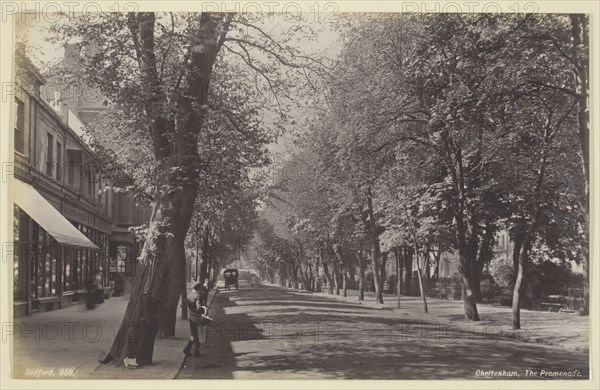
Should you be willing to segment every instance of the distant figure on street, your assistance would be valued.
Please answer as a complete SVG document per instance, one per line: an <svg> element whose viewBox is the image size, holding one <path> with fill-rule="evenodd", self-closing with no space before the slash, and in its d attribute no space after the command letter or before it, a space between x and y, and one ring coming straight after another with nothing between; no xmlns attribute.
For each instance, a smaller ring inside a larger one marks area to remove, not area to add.
<svg viewBox="0 0 600 390"><path fill-rule="evenodd" d="M186 356L190 356L192 347L194 347L194 357L200 357L200 344L206 342L206 336L205 325L211 320L207 315L208 308L205 306L207 301L208 295L210 288L209 280L207 278L202 285L199 281L193 283L191 291L187 294L187 304L190 311L189 321L190 331L190 339L187 345L183 351Z"/></svg>
<svg viewBox="0 0 600 390"><path fill-rule="evenodd" d="M102 285L102 276L100 271L96 271L95 276L94 284L96 291L96 303L104 303L104 288Z"/></svg>
<svg viewBox="0 0 600 390"><path fill-rule="evenodd" d="M96 305L104 302L104 291L102 286L101 281L102 280L100 271L94 272L94 278L86 279L85 286L87 291L86 306L88 310L95 309Z"/></svg>

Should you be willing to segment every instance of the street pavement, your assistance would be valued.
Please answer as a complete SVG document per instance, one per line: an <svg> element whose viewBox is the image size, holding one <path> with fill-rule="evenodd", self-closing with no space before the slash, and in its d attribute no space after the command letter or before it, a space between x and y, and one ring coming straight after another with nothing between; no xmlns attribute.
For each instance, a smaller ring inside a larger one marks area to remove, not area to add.
<svg viewBox="0 0 600 390"><path fill-rule="evenodd" d="M515 375L521 379L557 379L546 375L557 373L583 378L589 375L587 351L570 349L507 339L499 336L499 328L494 326L479 327L470 323L427 321L390 309L343 301L329 296L288 289L262 282L253 276L241 283L239 290L225 291L217 296L214 314L216 324L208 328L208 343L201 358L187 358L177 378L188 379L516 379L505 375Z"/></svg>
<svg viewBox="0 0 600 390"><path fill-rule="evenodd" d="M181 366L183 357L182 350L189 336L188 321L178 319L176 325L176 339L156 339L153 365L145 369L127 369L109 364L100 364L97 360L101 354L109 351L125 311L129 295L117 297L112 297L92 310L86 310L85 304L77 304L58 310L40 313L16 319L14 328L3 334L15 333L12 337L13 358L12 363L13 377L25 379L37 378L43 379L171 379L175 377Z"/></svg>
<svg viewBox="0 0 600 390"><path fill-rule="evenodd" d="M589 328L590 316L581 316L576 313L538 311L521 309L521 329L516 331L512 330L512 307L479 303L477 306L480 317L480 322L470 324L479 330L509 339L515 339L527 342L535 342L550 345L556 345L569 349L588 352L590 347ZM408 296L401 296L401 308L397 309L397 295L391 294L383 294L384 304L376 304L375 292L365 292L365 300L358 303L358 290L347 290L347 297L333 295L323 292L317 295L346 302L357 303L370 307L391 310L414 321L434 322L445 325L452 323L460 324L463 329L467 329L464 319L464 309L462 300L433 299L427 298L428 309L429 313L424 313L422 299L418 297Z"/></svg>
<svg viewBox="0 0 600 390"><path fill-rule="evenodd" d="M176 339L156 339L153 365L135 370L99 363L96 358L109 350L129 297L113 297L93 310L86 310L83 304L19 319L12 330L4 329L3 336L13 333L13 374L15 378L138 379L418 379L515 379L501 375L515 374L521 379L557 379L543 374L560 372L582 378L589 376L588 353L581 335L583 319L574 315L523 311L524 324L531 320L547 322L535 334L542 334L546 342L559 341L565 345L555 346L522 341L534 331L526 328L513 339L506 338L511 314L506 308L481 307L483 324L462 323L460 303L430 300L430 314L423 314L417 298L403 298L402 310L394 309L395 300L387 296L385 305L376 305L371 295L360 305L352 294L347 298L288 289L261 281L253 274L241 273L240 289L224 291L217 295L209 314L216 322L207 327L208 339L200 357L184 357L182 351L189 335L187 320L177 320ZM553 328L554 332L544 331L546 327Z"/></svg>

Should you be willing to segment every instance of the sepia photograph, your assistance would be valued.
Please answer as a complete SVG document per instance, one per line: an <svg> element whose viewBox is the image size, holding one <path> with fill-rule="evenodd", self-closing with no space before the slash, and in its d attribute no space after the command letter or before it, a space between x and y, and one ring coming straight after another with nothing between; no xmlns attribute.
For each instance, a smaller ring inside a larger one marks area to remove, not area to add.
<svg viewBox="0 0 600 390"><path fill-rule="evenodd" d="M2 297L3 374L33 389L43 380L83 380L80 385L117 388L99 380L172 380L145 383L143 387L231 387L234 382L196 382L200 380L286 380L281 386L307 387L302 380L370 380L360 387L378 388L377 380L392 380L395 388L407 387L403 380L418 380L425 387L448 387L438 380L462 380L480 388L509 380L523 386L594 387L592 356L598 304L590 252L591 197L597 162L589 133L598 126L590 92L598 77L589 71L598 47L598 3L557 12L544 11L537 2L398 3L392 11L373 7L351 11L341 2L192 2L154 3L124 2L2 2L2 20L12 26L2 45Z"/></svg>

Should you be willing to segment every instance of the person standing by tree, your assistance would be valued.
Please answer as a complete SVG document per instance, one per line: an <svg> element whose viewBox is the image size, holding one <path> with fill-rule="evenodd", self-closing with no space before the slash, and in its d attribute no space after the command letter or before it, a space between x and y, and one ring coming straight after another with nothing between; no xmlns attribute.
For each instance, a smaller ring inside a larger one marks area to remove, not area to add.
<svg viewBox="0 0 600 390"><path fill-rule="evenodd" d="M197 281L192 285L192 289L187 296L187 302L190 313L189 319L190 333L190 339L183 351L186 356L190 356L192 345L194 348L194 357L200 357L200 343L204 343L206 334L204 325L210 318L206 316L208 309L205 305L207 301L209 291L210 291L209 281L207 278L202 285Z"/></svg>

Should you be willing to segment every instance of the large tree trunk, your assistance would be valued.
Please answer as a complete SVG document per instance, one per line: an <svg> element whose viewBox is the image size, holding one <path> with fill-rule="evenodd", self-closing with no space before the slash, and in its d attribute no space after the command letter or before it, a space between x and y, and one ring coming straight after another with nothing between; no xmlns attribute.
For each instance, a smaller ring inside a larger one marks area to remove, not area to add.
<svg viewBox="0 0 600 390"><path fill-rule="evenodd" d="M152 363L154 344L162 314L176 317L177 304L185 278L184 274L185 260L183 242L189 226L198 188L197 177L199 167L198 134L206 115L205 106L207 97L204 92L210 83L213 65L228 28L230 16L202 13L196 24L189 29L188 36L192 48L186 63L181 66L186 71L182 84L182 92L177 99L175 111L165 112L166 97L158 71L155 49L154 35L155 15L151 13L129 13L127 22L133 41L141 75L145 109L149 132L157 165L157 175L153 210L132 292L120 327L106 361L112 360L119 365L125 357L134 358L139 366Z"/></svg>
<svg viewBox="0 0 600 390"><path fill-rule="evenodd" d="M196 265L195 272L195 280L199 282L200 272L200 234L201 230L197 223L196 224L194 228L194 232L196 247L196 258L195 267Z"/></svg>
<svg viewBox="0 0 600 390"><path fill-rule="evenodd" d="M200 267L199 282L202 283L208 278L209 266L210 259L211 255L210 251L209 232L209 228L207 225L204 230L203 238L202 257L202 262Z"/></svg>
<svg viewBox="0 0 600 390"><path fill-rule="evenodd" d="M514 330L520 329L520 311L521 293L523 284L524 272L524 263L518 259L519 265L515 285L513 290L512 313L512 324Z"/></svg>
<svg viewBox="0 0 600 390"><path fill-rule="evenodd" d="M441 259L442 251L440 247L439 246L437 252L436 250L435 259L435 265L433 274L431 279L432 285L434 288L437 284L438 279L439 281L439 268Z"/></svg>
<svg viewBox="0 0 600 390"><path fill-rule="evenodd" d="M332 276L334 284L335 291L335 295L340 295L339 277L339 273L338 266L335 262L332 265Z"/></svg>
<svg viewBox="0 0 600 390"><path fill-rule="evenodd" d="M161 316L159 328L159 336L162 338L175 338L175 331L177 315L177 307L179 303L182 289L185 289L185 254L184 243L179 235L174 240L176 253L166 255L172 258L170 268L168 274L168 287L166 293L165 301Z"/></svg>
<svg viewBox="0 0 600 390"><path fill-rule="evenodd" d="M327 249L331 263L331 273L330 277L333 283L333 287L335 291L335 295L340 295L339 278L339 261L341 260L336 257L336 246L330 244Z"/></svg>
<svg viewBox="0 0 600 390"><path fill-rule="evenodd" d="M310 267L308 264L303 271L301 266L300 269L300 274L302 279L302 283L305 290L310 292L312 289L311 278L310 274L311 272Z"/></svg>
<svg viewBox="0 0 600 390"><path fill-rule="evenodd" d="M463 282L462 286L465 320L479 321L479 315L477 309L477 299L474 292L471 264L477 260L477 216L473 206L469 204L467 197L466 179L463 168L462 149L449 134L449 130L445 128L443 124L438 124L445 151L442 156L451 175L455 191L454 232L459 254L459 273ZM483 136L480 131L479 137Z"/></svg>
<svg viewBox="0 0 600 390"><path fill-rule="evenodd" d="M207 265L206 279L211 280L214 273L214 264L218 255L214 244L213 244L209 246L209 250L208 251L209 255Z"/></svg>
<svg viewBox="0 0 600 390"><path fill-rule="evenodd" d="M589 208L588 196L589 190L589 118L588 99L589 81L588 83L589 56L588 52L589 48L588 27L587 16L583 14L570 14L572 38L574 48L575 76L577 101L578 105L577 115L578 121L578 136L580 147L580 157L582 161L582 168L585 180L583 191L584 195L584 207L588 212Z"/></svg>
<svg viewBox="0 0 600 390"><path fill-rule="evenodd" d="M430 252L428 247L424 255L425 259L425 269L424 271L426 283L425 286L425 291L427 292L431 291L431 269Z"/></svg>
<svg viewBox="0 0 600 390"><path fill-rule="evenodd" d="M413 261L413 257L405 243L402 248L403 258L404 262L405 276L405 281L404 286L406 295L411 296L411 289Z"/></svg>
<svg viewBox="0 0 600 390"><path fill-rule="evenodd" d="M367 205L369 234L371 250L371 263L375 288L376 298L377 303L383 304L383 287L381 279L380 258L381 257L380 246L377 231L377 226L373 208L371 188L368 188L367 195Z"/></svg>
<svg viewBox="0 0 600 390"><path fill-rule="evenodd" d="M400 309L401 307L401 288L402 270L400 252L400 248L396 247L393 250L396 261L396 274L397 284L396 288L397 292L397 308Z"/></svg>
<svg viewBox="0 0 600 390"><path fill-rule="evenodd" d="M380 279L380 283L382 287L382 291L384 291L385 282L387 277L386 267L387 267L388 256L388 252L384 252L381 256L381 262Z"/></svg>
<svg viewBox="0 0 600 390"><path fill-rule="evenodd" d="M279 273L278 271L279 279L279 283L282 287L286 287L287 276L286 275L286 265L284 262L279 268Z"/></svg>
<svg viewBox="0 0 600 390"><path fill-rule="evenodd" d="M329 271L328 266L326 262L323 262L322 264L325 277L327 282L328 288L328 293L331 295L333 295L333 284L331 276Z"/></svg>
<svg viewBox="0 0 600 390"><path fill-rule="evenodd" d="M340 261L341 270L342 284L343 296L347 298L347 270L350 262L348 261L347 256L344 255L343 249L341 245L337 245L336 250L338 257Z"/></svg>
<svg viewBox="0 0 600 390"><path fill-rule="evenodd" d="M177 238L189 227L190 217L196 194L196 186L176 192L157 191L149 227L129 302L122 322L109 353L116 364L120 364L125 357L135 358L139 365L151 364L155 339L158 331L161 316L168 315L176 318L177 303L181 294L181 287L185 277L183 270L185 263L176 254L181 248ZM159 175L158 182L167 185L172 182L173 177L168 173L169 169L165 169L166 173ZM173 305L167 311L166 303ZM174 303L168 300L176 296Z"/></svg>
<svg viewBox="0 0 600 390"><path fill-rule="evenodd" d="M521 329L520 317L521 297L525 280L529 257L529 253L531 248L535 232L539 218L539 212L537 212L523 240L519 251L515 251L517 258L512 260L518 265L516 272L516 278L513 293L512 316L513 330Z"/></svg>
<svg viewBox="0 0 600 390"><path fill-rule="evenodd" d="M416 247L415 249L417 265L417 272L419 281L420 293L422 300L424 313L428 313L428 307L424 289L423 282L423 278L422 274L421 267L419 264L418 253Z"/></svg>
<svg viewBox="0 0 600 390"><path fill-rule="evenodd" d="M366 283L365 272L365 259L362 252L358 254L359 266L359 289L358 300L360 301L364 301L365 281Z"/></svg>
<svg viewBox="0 0 600 390"><path fill-rule="evenodd" d="M473 295L475 302L480 303L482 302L481 281L482 272L479 270L482 270L477 262L473 262L471 265L471 272L470 270L472 282Z"/></svg>
<svg viewBox="0 0 600 390"><path fill-rule="evenodd" d="M482 275L485 264L490 262L494 255L493 248L494 237L496 232L493 222L487 222L486 224L484 233L481 240L481 243L478 247L477 261L471 263L471 272L473 291L476 302L482 302L481 283Z"/></svg>
<svg viewBox="0 0 600 390"><path fill-rule="evenodd" d="M583 299L582 306L579 313L586 316L589 315L589 230L584 231L584 237L582 245L582 264L583 280L582 287ZM586 225L585 229L589 229L589 221Z"/></svg>
<svg viewBox="0 0 600 390"><path fill-rule="evenodd" d="M353 262L348 265L348 271L349 287L350 289L354 289L356 286L355 271L356 273L356 262Z"/></svg>
<svg viewBox="0 0 600 390"><path fill-rule="evenodd" d="M411 234L413 239L413 246L415 255L415 259L417 266L417 271L419 282L420 292L423 304L424 313L428 313L428 307L424 289L423 282L423 277L421 269L421 262L419 261L418 252L417 238L413 223L409 213L406 207L404 209L410 229ZM427 252L425 252L424 255L427 256Z"/></svg>
<svg viewBox="0 0 600 390"><path fill-rule="evenodd" d="M373 248L371 252L372 252L371 259L371 263L373 274L373 278L376 296L376 302L383 304L383 286L381 285L380 272L380 265L378 259L378 255L376 254L377 250Z"/></svg>
<svg viewBox="0 0 600 390"><path fill-rule="evenodd" d="M313 270L312 264L309 264L308 267L308 275L307 275L310 287L310 291L312 292L316 292L317 290L316 281L317 279L315 273L316 271Z"/></svg>
<svg viewBox="0 0 600 390"><path fill-rule="evenodd" d="M296 263L293 267L293 285L294 289L299 289L299 285L298 276L299 265Z"/></svg>
<svg viewBox="0 0 600 390"><path fill-rule="evenodd" d="M328 293L333 296L333 285L332 281L327 262L324 261L323 254L324 249L320 249L320 251L321 263L323 268L323 272L325 276L328 287Z"/></svg>
<svg viewBox="0 0 600 390"><path fill-rule="evenodd" d="M550 138L550 120L547 120L544 136L544 141L541 152L540 166L538 170L538 174L532 200L535 204L533 213L530 224L524 237L519 256L516 262L518 266L516 279L513 294L513 329L521 329L520 318L520 308L522 287L526 268L528 265L528 255L534 239L540 218L542 209L543 184L544 183L547 159L547 148Z"/></svg>
<svg viewBox="0 0 600 390"><path fill-rule="evenodd" d="M525 247L527 244L526 240L516 239L515 246L513 253L513 263L515 266L515 282L513 288L512 317L513 329L520 329L520 313L521 293L523 289L524 271L526 257L525 259L526 252Z"/></svg>
<svg viewBox="0 0 600 390"><path fill-rule="evenodd" d="M589 68L589 41L588 22L587 15L581 14L570 14L572 41L574 46L575 74L577 102L578 136L580 148L580 155L584 180L581 187L581 201L585 223L584 228L582 265L583 271L583 294L584 302L579 314L585 315L589 315L589 202L589 104L588 106L589 84L588 74Z"/></svg>
<svg viewBox="0 0 600 390"><path fill-rule="evenodd" d="M218 262L214 265L213 272L214 270L212 281L213 285L216 285L217 282L220 274L221 268L221 264L222 263Z"/></svg>
<svg viewBox="0 0 600 390"><path fill-rule="evenodd" d="M184 283L182 287L181 296L181 319L184 320L188 320L188 309L186 301L187 293L186 283Z"/></svg>
<svg viewBox="0 0 600 390"><path fill-rule="evenodd" d="M473 261L471 249L467 244L464 243L459 250L460 261L459 266L459 273L461 277L463 285L463 299L465 318L467 320L478 321L480 320L477 308L477 303L475 295L473 292L473 286L471 272L471 264Z"/></svg>
<svg viewBox="0 0 600 390"><path fill-rule="evenodd" d="M299 266L299 270L300 286L298 287L302 286L302 289L306 291L310 291L308 287L308 280L305 269L304 271L301 265Z"/></svg>

